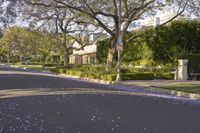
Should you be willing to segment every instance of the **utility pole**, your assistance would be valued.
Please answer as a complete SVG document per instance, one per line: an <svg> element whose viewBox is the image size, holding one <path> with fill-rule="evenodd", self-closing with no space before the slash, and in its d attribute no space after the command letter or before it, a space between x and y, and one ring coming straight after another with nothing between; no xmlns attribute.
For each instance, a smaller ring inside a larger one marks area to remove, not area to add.
<svg viewBox="0 0 200 133"><path fill-rule="evenodd" d="M117 9L118 23L118 29L117 44L118 59L117 64L117 75L116 82L122 81L121 80L121 54L123 50L123 41L122 37L121 24L122 24L121 19L121 0L116 0L117 5Z"/></svg>

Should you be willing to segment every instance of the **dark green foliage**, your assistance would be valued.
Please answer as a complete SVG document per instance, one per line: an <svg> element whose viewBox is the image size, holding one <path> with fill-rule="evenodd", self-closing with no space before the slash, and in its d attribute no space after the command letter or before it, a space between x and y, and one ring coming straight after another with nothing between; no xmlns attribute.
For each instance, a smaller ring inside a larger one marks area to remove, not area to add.
<svg viewBox="0 0 200 133"><path fill-rule="evenodd" d="M122 80L147 80L162 79L172 79L174 78L174 74L172 73L152 73L150 72L146 73L148 72L143 73L145 72L142 72L138 73L128 73L122 74Z"/></svg>
<svg viewBox="0 0 200 133"><path fill-rule="evenodd" d="M181 46L181 48L182 48L190 52L200 52L200 48L199 43L200 45L200 29L199 31L200 26L200 22L198 21L189 21L184 20L186 21L176 21L172 23L171 28L172 36L174 36L173 41L175 44Z"/></svg>
<svg viewBox="0 0 200 133"><path fill-rule="evenodd" d="M67 75L78 76L83 78L87 78L103 80L108 81L115 81L117 74L115 73L107 72L99 70L94 70L94 66L93 68L89 70L87 69L83 70L83 68L77 69L70 69L56 68L51 70L52 72L65 74ZM173 79L174 76L173 73L165 72L166 73L160 72L134 72L132 73L122 73L122 80L145 80L162 79ZM85 68L87 67L85 66L84 66Z"/></svg>
<svg viewBox="0 0 200 133"><path fill-rule="evenodd" d="M145 35L144 31L135 31L137 32L129 33L127 34L126 38L127 42L125 43L123 52L122 57L122 62L124 63L140 64L150 64L152 59L153 59L152 54L153 53L151 49L147 46L146 40L144 35ZM147 61L145 62L143 61ZM134 39L131 39L132 38ZM143 62L145 63L142 63ZM148 63L147 62L148 61Z"/></svg>
<svg viewBox="0 0 200 133"><path fill-rule="evenodd" d="M68 75L77 76L84 78L88 78L97 79L108 81L114 81L116 78L116 74L107 74L99 72L97 73L98 72L94 72L90 71L92 72L80 70L68 69L54 68L55 69L51 69L51 72L59 73Z"/></svg>
<svg viewBox="0 0 200 133"><path fill-rule="evenodd" d="M108 71L106 70L106 66L102 65L82 65L81 67L77 68L78 70L90 72L99 73L99 72L103 74L111 74L116 73L116 71L113 67L113 69Z"/></svg>
<svg viewBox="0 0 200 133"><path fill-rule="evenodd" d="M59 73L65 73L66 71L66 69L59 69Z"/></svg>
<svg viewBox="0 0 200 133"><path fill-rule="evenodd" d="M56 64L48 63L44 65L47 67L52 67L58 65Z"/></svg>
<svg viewBox="0 0 200 133"><path fill-rule="evenodd" d="M99 41L97 45L97 51L96 55L98 63L101 64L105 64L107 59L108 52L110 45L111 41L110 43L110 39L106 39L106 40ZM114 63L117 59L117 51L115 51L114 56Z"/></svg>
<svg viewBox="0 0 200 133"><path fill-rule="evenodd" d="M63 72L64 74L77 76L81 76L83 72L82 71L74 70L65 70L67 71Z"/></svg>
<svg viewBox="0 0 200 133"><path fill-rule="evenodd" d="M122 56L122 62L126 64L147 65L151 65L155 63L158 64L173 64L175 67L177 64L177 60L183 56L184 55L190 53L199 53L200 51L200 22L195 20L196 21L188 20L180 20L178 21L173 21L171 24L164 26L153 28L154 27L147 28L141 31L135 31L131 33L128 33L126 37L126 42L124 45L124 50ZM104 63L106 62L107 54L109 46L109 40L105 40L100 42L99 43L97 49L97 58L99 62L100 63Z"/></svg>
<svg viewBox="0 0 200 133"><path fill-rule="evenodd" d="M51 69L51 72L58 73L59 73L59 68L55 68Z"/></svg>
<svg viewBox="0 0 200 133"><path fill-rule="evenodd" d="M195 21L179 20L180 21L175 21L173 22L169 25L160 27L156 27L155 30L153 27L147 28L141 31L136 31L127 34L126 39L127 42L124 45L124 50L122 56L122 62L130 64L147 65L145 64L151 65L154 61L158 64L163 64L170 63L176 65L177 63L178 58L179 58L188 53L199 53L200 51L200 23L199 21ZM109 40L106 40L99 42L97 49L97 60L98 60L100 64L106 62L107 54L109 46ZM134 38L132 39L129 38Z"/></svg>
<svg viewBox="0 0 200 133"><path fill-rule="evenodd" d="M148 46L154 51L154 60L163 63L176 63L178 58L180 58L184 55L188 53L199 53L200 51L200 23L199 21L179 20L180 21L175 21L171 23L172 24L166 26L158 27L154 30L151 30L154 32L146 32Z"/></svg>
<svg viewBox="0 0 200 133"><path fill-rule="evenodd" d="M104 41L99 41L97 46L97 50L96 57L97 55L97 60L100 64L105 63L106 63L107 56L109 47L109 40L102 40Z"/></svg>
<svg viewBox="0 0 200 133"><path fill-rule="evenodd" d="M154 79L164 79L169 80L174 79L174 74L170 72L167 72L163 73L154 73Z"/></svg>
<svg viewBox="0 0 200 133"><path fill-rule="evenodd" d="M126 37L126 40L130 40L125 43L124 44L124 48L122 56L122 62L125 63L130 63L139 62L139 64L141 60L152 60L152 52L150 48L147 45L145 41L144 35L144 31L140 32L128 33ZM105 40L98 42L97 49L97 59L100 65L106 63L107 56L109 47L110 40L108 39L106 40ZM117 60L117 51L114 56L114 60ZM133 37L134 36L138 36L133 39L129 39Z"/></svg>
<svg viewBox="0 0 200 133"><path fill-rule="evenodd" d="M122 80L153 80L154 78L154 74L152 73L128 73L120 75L122 76Z"/></svg>
<svg viewBox="0 0 200 133"><path fill-rule="evenodd" d="M160 67L152 66L146 66L148 67L136 68L135 67L127 69L130 70L128 71L132 73L133 72L138 72L142 73L146 72L157 73L167 73L175 70L174 69L174 68L170 66L158 66Z"/></svg>
<svg viewBox="0 0 200 133"><path fill-rule="evenodd" d="M200 54L187 54L182 57L184 59L188 59L190 61L188 63L189 73L200 73Z"/></svg>

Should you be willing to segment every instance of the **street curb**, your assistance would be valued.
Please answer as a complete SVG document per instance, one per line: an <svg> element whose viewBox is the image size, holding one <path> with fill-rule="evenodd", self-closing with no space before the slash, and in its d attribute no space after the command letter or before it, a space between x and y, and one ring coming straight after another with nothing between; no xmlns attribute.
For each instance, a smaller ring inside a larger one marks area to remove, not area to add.
<svg viewBox="0 0 200 133"><path fill-rule="evenodd" d="M193 100L200 100L200 94L191 93L187 92L178 91L174 90L162 89L156 86L150 86L152 87L147 87L146 90L154 90L154 91L167 93L171 95L175 95L174 96L187 98Z"/></svg>

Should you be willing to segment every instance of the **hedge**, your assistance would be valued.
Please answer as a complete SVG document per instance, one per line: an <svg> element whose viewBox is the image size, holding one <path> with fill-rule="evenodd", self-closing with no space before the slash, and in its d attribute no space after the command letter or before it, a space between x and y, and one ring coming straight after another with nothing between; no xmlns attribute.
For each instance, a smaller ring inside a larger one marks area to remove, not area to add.
<svg viewBox="0 0 200 133"><path fill-rule="evenodd" d="M153 80L154 78L154 74L152 73L126 73L121 75L122 80Z"/></svg>
<svg viewBox="0 0 200 133"><path fill-rule="evenodd" d="M171 80L169 79L174 79L174 73L171 73L167 72L169 73L166 72L164 73L154 73L154 79L166 79Z"/></svg>
<svg viewBox="0 0 200 133"><path fill-rule="evenodd" d="M189 73L200 73L200 54L186 54L188 55L184 55L183 58L184 59L188 59L189 60L188 65Z"/></svg>
<svg viewBox="0 0 200 133"><path fill-rule="evenodd" d="M83 78L87 78L98 79L108 81L115 81L115 80L117 76L117 74L108 74L97 72L92 72L77 70L63 69L55 68L50 70L52 71L52 72L65 74L68 75L79 76ZM121 76L122 80L145 80L162 79L173 79L174 76L173 73L123 73Z"/></svg>

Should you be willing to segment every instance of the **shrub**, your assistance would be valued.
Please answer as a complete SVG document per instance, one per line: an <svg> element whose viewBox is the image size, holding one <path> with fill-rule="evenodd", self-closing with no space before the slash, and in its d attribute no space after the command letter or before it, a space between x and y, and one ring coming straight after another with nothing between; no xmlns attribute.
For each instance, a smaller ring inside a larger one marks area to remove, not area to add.
<svg viewBox="0 0 200 133"><path fill-rule="evenodd" d="M156 73L164 73L171 72L173 69L173 67L169 66L171 67L165 66L147 66L149 67L145 66L140 68L136 68L132 67L134 68L129 68L130 73L136 72L141 73L149 73L147 72Z"/></svg>
<svg viewBox="0 0 200 133"><path fill-rule="evenodd" d="M152 73L125 73L127 74L122 74L121 76L123 81L124 80L150 80L154 79L154 74Z"/></svg>
<svg viewBox="0 0 200 133"><path fill-rule="evenodd" d="M67 71L64 69L59 69L59 73L65 73Z"/></svg>
<svg viewBox="0 0 200 133"><path fill-rule="evenodd" d="M64 73L68 75L81 76L82 74L82 72L81 71L71 70L66 70Z"/></svg>
<svg viewBox="0 0 200 133"><path fill-rule="evenodd" d="M199 61L200 57L200 54L187 54L182 57L184 59L188 59L189 63L188 61L189 73L200 73L200 59Z"/></svg>
<svg viewBox="0 0 200 133"><path fill-rule="evenodd" d="M154 76L155 79L173 79L174 78L174 74L172 73L155 73Z"/></svg>
<svg viewBox="0 0 200 133"><path fill-rule="evenodd" d="M59 68L54 68L49 71L56 73L59 73Z"/></svg>
<svg viewBox="0 0 200 133"><path fill-rule="evenodd" d="M115 81L117 76L116 74L112 74L108 75L101 75L101 79L103 80L110 81Z"/></svg>
<svg viewBox="0 0 200 133"><path fill-rule="evenodd" d="M55 66L55 64L49 63L45 64L46 67L51 67Z"/></svg>
<svg viewBox="0 0 200 133"><path fill-rule="evenodd" d="M102 70L100 71L95 70L97 69L91 68L91 69L87 66L82 66L82 68L80 70L76 69L69 69L57 68L51 69L52 72L61 73L63 73L69 75L79 76L83 78L87 78L98 79L108 81L115 81L117 74L115 73L107 72L107 73ZM160 72L156 73L152 72L133 72L131 73L122 73L121 76L122 80L145 80L162 79L173 79L174 76L173 73L169 73L165 72L166 73ZM82 69L84 68L85 70ZM91 70L88 70L89 69Z"/></svg>

